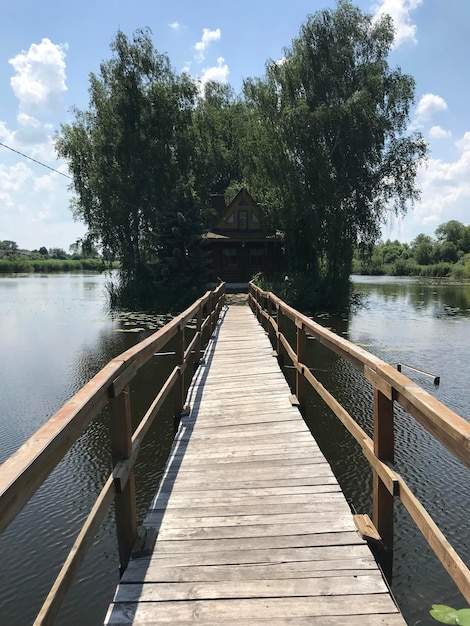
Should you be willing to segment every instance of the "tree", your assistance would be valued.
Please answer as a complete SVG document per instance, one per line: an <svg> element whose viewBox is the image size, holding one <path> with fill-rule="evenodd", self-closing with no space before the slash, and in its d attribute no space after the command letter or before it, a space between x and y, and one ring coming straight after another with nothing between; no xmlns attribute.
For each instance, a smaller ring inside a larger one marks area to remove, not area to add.
<svg viewBox="0 0 470 626"><path fill-rule="evenodd" d="M240 179L241 175L239 149L243 131L243 104L235 98L232 86L211 81L206 83L197 101L197 105L194 111L192 135L193 139L193 169L194 185L200 199L207 202L210 193L224 193L231 181Z"/></svg>
<svg viewBox="0 0 470 626"><path fill-rule="evenodd" d="M434 258L434 242L432 238L424 234L419 234L411 243L411 251L413 256L418 264L423 265L428 265L433 262Z"/></svg>
<svg viewBox="0 0 470 626"><path fill-rule="evenodd" d="M67 256L66 252L61 248L51 248L49 251L49 257L53 259L66 260Z"/></svg>
<svg viewBox="0 0 470 626"><path fill-rule="evenodd" d="M438 226L435 232L438 241L442 244L446 243L453 244L455 247L456 251L460 251L466 253L470 252L470 226L466 226L457 220L451 220Z"/></svg>
<svg viewBox="0 0 470 626"><path fill-rule="evenodd" d="M426 153L426 146L420 133L408 133L407 124L414 95L414 79L398 70L390 68L387 60L394 38L393 23L387 15L376 21L346 1L340 1L336 10L324 10L309 17L281 62L268 62L264 79L245 80L244 91L251 113L250 137L242 160L246 165L244 174L255 194L279 203L279 224L284 231L290 270L310 277L313 283L328 288L347 283L351 269L353 249L358 242L367 245L379 239L381 222L390 212L403 213L418 197L415 181L418 165Z"/></svg>
<svg viewBox="0 0 470 626"><path fill-rule="evenodd" d="M194 199L194 193L188 186L179 185L177 200L168 203L162 215L159 228L159 234L156 240L156 254L157 262L153 267L153 280L156 280L159 287L160 299L159 306L165 308L182 307L191 303L198 296L199 288L205 284L208 277L209 253L205 248L202 236L204 229L202 221Z"/></svg>
<svg viewBox="0 0 470 626"><path fill-rule="evenodd" d="M159 226L160 215L163 208L176 199L176 189L179 182L190 178L191 148L189 132L197 88L188 76L174 74L166 55L160 54L154 49L148 30L137 30L131 41L122 32L118 32L111 46L113 57L101 65L99 76L90 74L90 102L88 111L75 110L75 122L61 126L61 134L55 139L58 155L68 160L76 197L72 207L75 217L85 222L88 228L87 241L101 246L107 254L120 260L122 265L121 278L124 284L131 282L140 283L143 291L148 288L148 265Z"/></svg>
<svg viewBox="0 0 470 626"><path fill-rule="evenodd" d="M0 250L4 251L9 255L15 255L18 250L18 245L15 241L7 240L2 240L4 241L0 241Z"/></svg>

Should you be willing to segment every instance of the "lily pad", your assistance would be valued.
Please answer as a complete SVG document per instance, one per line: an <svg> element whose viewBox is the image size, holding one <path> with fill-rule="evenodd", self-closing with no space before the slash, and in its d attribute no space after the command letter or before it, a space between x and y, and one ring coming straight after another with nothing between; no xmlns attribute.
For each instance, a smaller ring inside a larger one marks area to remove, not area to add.
<svg viewBox="0 0 470 626"><path fill-rule="evenodd" d="M456 624L462 626L470 626L470 608L461 609L457 610L449 606L434 604L430 612L431 616L438 622L446 624Z"/></svg>
<svg viewBox="0 0 470 626"><path fill-rule="evenodd" d="M437 621L441 623L448 624L458 624L457 619L457 611L453 608L445 605L433 604L431 612L430 610L430 615Z"/></svg>

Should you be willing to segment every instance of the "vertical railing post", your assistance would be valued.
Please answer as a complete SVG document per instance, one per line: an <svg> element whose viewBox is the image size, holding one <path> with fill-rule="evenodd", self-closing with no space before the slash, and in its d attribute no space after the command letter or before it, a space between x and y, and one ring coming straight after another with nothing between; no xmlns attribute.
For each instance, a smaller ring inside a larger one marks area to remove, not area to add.
<svg viewBox="0 0 470 626"><path fill-rule="evenodd" d="M137 522L134 469L132 469L122 493L116 493L115 500L115 514L121 573L126 569L137 534ZM132 450L132 431L131 418L130 395L129 387L127 385L118 396L110 399L110 409L111 413L110 430L111 452L113 467L119 462L130 457Z"/></svg>
<svg viewBox="0 0 470 626"><path fill-rule="evenodd" d="M279 364L281 367L284 365L283 348L281 339L283 324L283 316L281 306L277 303L277 338L276 347L278 358Z"/></svg>
<svg viewBox="0 0 470 626"><path fill-rule="evenodd" d="M272 301L270 295L268 295L267 311L269 317L268 322L268 326L267 330L269 339L271 340L272 336L272 327L271 323L272 313Z"/></svg>
<svg viewBox="0 0 470 626"><path fill-rule="evenodd" d="M381 389L374 387L374 454L381 461L394 462L394 430L393 399L391 387L386 396ZM394 497L375 471L373 471L373 522L379 533L386 549L391 552L393 548L393 519Z"/></svg>
<svg viewBox="0 0 470 626"><path fill-rule="evenodd" d="M299 364L305 364L306 356L306 333L303 324L300 320L296 319L296 346L297 360ZM305 408L305 396L306 382L304 374L304 366L302 365L300 370L296 369L296 395L302 409Z"/></svg>
<svg viewBox="0 0 470 626"><path fill-rule="evenodd" d="M176 434L178 430L183 409L185 397L184 372L184 361L185 339L185 325L181 323L176 335L175 352L175 365L179 367L179 376L174 388L174 433Z"/></svg>
<svg viewBox="0 0 470 626"><path fill-rule="evenodd" d="M210 303L210 322L211 336L212 336L215 330L216 324L216 298L215 294L211 291L209 303Z"/></svg>
<svg viewBox="0 0 470 626"><path fill-rule="evenodd" d="M201 304L198 308L196 319L196 333L198 334L198 338L195 347L195 370L201 361L202 345L202 321L203 307Z"/></svg>

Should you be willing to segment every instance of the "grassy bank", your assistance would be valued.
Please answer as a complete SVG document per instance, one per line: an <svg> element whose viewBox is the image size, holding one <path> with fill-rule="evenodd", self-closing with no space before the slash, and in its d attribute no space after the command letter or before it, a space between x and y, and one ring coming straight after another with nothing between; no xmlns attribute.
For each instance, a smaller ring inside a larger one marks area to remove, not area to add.
<svg viewBox="0 0 470 626"><path fill-rule="evenodd" d="M408 259L398 259L392 263L364 263L356 258L353 263L353 273L357 274L368 275L409 276L431 278L470 279L470 260L465 263L456 263L442 262L425 265L418 264L413 258Z"/></svg>
<svg viewBox="0 0 470 626"><path fill-rule="evenodd" d="M23 273L47 273L60 272L83 271L93 271L100 272L109 269L109 264L105 264L101 259L32 259L19 257L19 258L0 259L0 274Z"/></svg>

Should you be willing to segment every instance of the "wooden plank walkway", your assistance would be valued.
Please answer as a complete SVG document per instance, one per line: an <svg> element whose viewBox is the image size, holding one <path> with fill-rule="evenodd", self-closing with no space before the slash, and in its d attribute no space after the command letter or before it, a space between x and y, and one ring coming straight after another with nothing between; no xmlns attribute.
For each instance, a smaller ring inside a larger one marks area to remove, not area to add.
<svg viewBox="0 0 470 626"><path fill-rule="evenodd" d="M109 608L106 623L114 626L176 624L275 626L283 624L334 626L344 623L350 626L405 625L367 546L356 531L350 510L331 470L298 411L289 401L290 391L273 355L268 338L247 305L226 308L188 395L191 414L182 421L163 479L144 524L158 530L158 538L152 555L131 560Z"/></svg>

